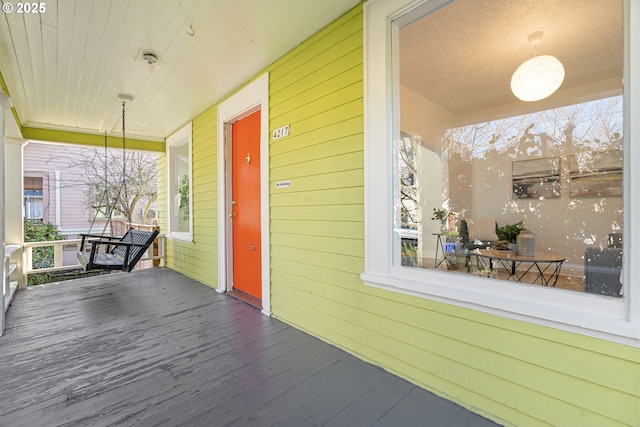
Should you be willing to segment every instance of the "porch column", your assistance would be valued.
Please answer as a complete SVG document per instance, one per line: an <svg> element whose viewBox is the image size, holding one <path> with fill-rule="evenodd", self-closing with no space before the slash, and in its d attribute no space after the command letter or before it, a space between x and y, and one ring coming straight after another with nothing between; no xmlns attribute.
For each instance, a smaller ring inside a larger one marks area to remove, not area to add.
<svg viewBox="0 0 640 427"><path fill-rule="evenodd" d="M26 283L22 283L22 254L23 234L23 148L26 144L23 138L8 137L5 133L4 140L4 207L4 241L5 245L19 245L21 248L14 252L10 259L10 263L16 265L15 271L10 278L11 282L18 282L18 286L22 288L26 287Z"/></svg>
<svg viewBox="0 0 640 427"><path fill-rule="evenodd" d="M2 301L0 304L0 335L4 334L5 324L5 313L4 294L7 282L6 271L6 261L4 253L5 231L5 205L4 196L0 198L0 240L3 244L2 249L2 254L3 258L2 265ZM8 95L0 94L0 165L4 165L5 156L4 155L4 129L5 127L4 112L9 101ZM0 174L0 188L4 194L5 183L4 172Z"/></svg>
<svg viewBox="0 0 640 427"><path fill-rule="evenodd" d="M5 313L13 293L16 289L21 277L21 250L23 242L22 209L22 188L23 184L22 171L22 149L24 142L18 125L11 109L10 97L5 94L0 93L0 164L1 168L0 179L0 188L1 192L0 201L0 240L3 244L2 281L2 296L0 304L0 335L5 331ZM10 265L15 265L14 273L10 273ZM11 251L6 252L7 245L11 245ZM7 259L7 253L11 253Z"/></svg>

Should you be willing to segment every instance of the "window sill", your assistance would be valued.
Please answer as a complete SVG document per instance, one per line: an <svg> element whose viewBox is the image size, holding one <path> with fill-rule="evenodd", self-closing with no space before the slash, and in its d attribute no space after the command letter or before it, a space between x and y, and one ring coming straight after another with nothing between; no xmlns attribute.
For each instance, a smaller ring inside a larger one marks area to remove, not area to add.
<svg viewBox="0 0 640 427"><path fill-rule="evenodd" d="M626 305L624 299L610 298L589 294L531 285L516 285L512 282L487 278L458 276L453 273L427 271L395 267L388 276L367 272L360 274L365 285L503 317L580 334L640 348L640 325L626 320Z"/></svg>

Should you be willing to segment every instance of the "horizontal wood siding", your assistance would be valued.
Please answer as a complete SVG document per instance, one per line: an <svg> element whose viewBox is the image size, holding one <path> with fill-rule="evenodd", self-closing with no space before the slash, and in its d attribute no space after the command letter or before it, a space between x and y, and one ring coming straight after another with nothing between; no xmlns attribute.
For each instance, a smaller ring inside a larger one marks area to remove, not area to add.
<svg viewBox="0 0 640 427"><path fill-rule="evenodd" d="M640 354L639 349L570 333L365 286L359 277L364 268L364 220L363 23L362 6L358 6L268 68L270 75L270 131L289 124L290 135L270 143L270 169L271 309L273 316L317 336L409 380L506 425L531 426L640 426ZM194 120L194 188L195 244L169 243L169 266L212 286L216 276L216 186L215 113L214 107ZM290 187L275 188L278 181L290 181Z"/></svg>
<svg viewBox="0 0 640 427"><path fill-rule="evenodd" d="M176 240L168 240L167 247L167 265L176 270L186 275L210 286L217 287L217 190L217 122L216 108L212 107L193 120L192 140L193 206L193 242L189 243ZM163 178L166 182L166 163L163 167ZM166 191L162 198L166 206Z"/></svg>
<svg viewBox="0 0 640 427"><path fill-rule="evenodd" d="M270 67L270 129L290 124L290 136L270 143L270 182L272 311L273 315L434 391L507 425L534 426L602 426L635 425L639 423L639 353L636 349L377 289L365 287L359 277L363 269L364 178L362 16L360 8L356 8ZM290 181L290 187L275 189L277 181Z"/></svg>
<svg viewBox="0 0 640 427"><path fill-rule="evenodd" d="M290 136L270 143L270 192L272 308L273 315L360 355L367 353L356 341L350 341L350 332L344 336L336 323L341 316L361 316L360 310L349 307L348 302L326 297L339 294L345 289L354 289L350 296L362 300L368 292L358 277L364 266L363 250L364 243L363 75L362 13L357 7L272 66L270 70L270 129L290 125ZM290 187L276 189L277 181L290 181ZM319 322L319 315L328 317Z"/></svg>
<svg viewBox="0 0 640 427"><path fill-rule="evenodd" d="M43 181L43 192L44 220L56 224L56 171L60 172L60 223L55 225L61 226L62 230L88 230L93 223L92 232L101 232L105 221L99 218L94 221L95 211L87 207L85 198L86 186L82 184L85 180L81 176L84 172L82 168L73 165L70 157L83 155L85 147L69 145L30 142L23 148L23 177L41 177ZM96 148L102 156L103 150Z"/></svg>

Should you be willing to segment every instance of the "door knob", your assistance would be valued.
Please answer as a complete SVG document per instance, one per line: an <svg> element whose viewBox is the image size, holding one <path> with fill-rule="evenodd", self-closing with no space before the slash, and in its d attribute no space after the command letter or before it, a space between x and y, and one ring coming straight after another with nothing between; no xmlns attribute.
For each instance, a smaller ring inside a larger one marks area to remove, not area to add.
<svg viewBox="0 0 640 427"><path fill-rule="evenodd" d="M236 213L235 212L231 212L230 214L229 212L229 218L234 218L236 217Z"/></svg>

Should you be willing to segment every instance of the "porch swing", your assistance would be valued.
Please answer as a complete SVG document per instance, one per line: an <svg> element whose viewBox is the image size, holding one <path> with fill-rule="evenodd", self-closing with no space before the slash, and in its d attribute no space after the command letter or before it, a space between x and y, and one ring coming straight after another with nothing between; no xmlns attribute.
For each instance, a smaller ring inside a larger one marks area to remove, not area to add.
<svg viewBox="0 0 640 427"><path fill-rule="evenodd" d="M105 190L101 197L100 204L106 199L106 207L108 214L101 234L90 234L98 214L98 208L89 227L89 233L81 235L81 242L77 256L78 261L85 271L100 270L131 272L160 232L156 230L150 231L137 230L131 227L122 237L105 236L107 226L112 224L111 217L114 209L109 207L107 160L107 137L105 132L104 146L105 154ZM125 127L125 100L122 104L122 141L123 163L122 182L115 200L119 199L124 188L124 199L128 200L126 181L126 150Z"/></svg>

